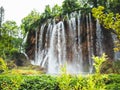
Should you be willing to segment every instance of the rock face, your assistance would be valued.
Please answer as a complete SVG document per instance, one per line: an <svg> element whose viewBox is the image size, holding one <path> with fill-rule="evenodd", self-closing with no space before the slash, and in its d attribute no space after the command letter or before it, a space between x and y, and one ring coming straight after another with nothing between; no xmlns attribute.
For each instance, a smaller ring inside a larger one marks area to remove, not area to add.
<svg viewBox="0 0 120 90"><path fill-rule="evenodd" d="M83 14L74 12L70 14L70 18L66 20L59 21L57 24L53 22L55 21L53 20L49 21L49 23L44 23L35 31L36 30L31 30L28 35L27 43L28 45L26 49L26 52L30 59L33 60L34 60L34 64L39 65L46 68L48 73L58 73L60 69L61 66L64 66L64 64L67 64L67 71L71 73L92 72L93 66L93 60L91 59L92 55L97 55L99 56L104 52L108 55L110 59L114 59L114 55L113 48L114 47L113 40L111 34L111 32L106 30L102 27L100 26L99 21L96 21L92 18L90 13L88 14Z"/></svg>
<svg viewBox="0 0 120 90"><path fill-rule="evenodd" d="M18 66L27 66L31 64L27 57L24 53L15 53L14 56L15 64Z"/></svg>
<svg viewBox="0 0 120 90"><path fill-rule="evenodd" d="M36 42L35 38L36 40L35 35L35 30L30 30L29 34L28 32L27 42L25 43L27 43L26 50L26 54L28 55L29 59L34 59L35 51L35 40Z"/></svg>

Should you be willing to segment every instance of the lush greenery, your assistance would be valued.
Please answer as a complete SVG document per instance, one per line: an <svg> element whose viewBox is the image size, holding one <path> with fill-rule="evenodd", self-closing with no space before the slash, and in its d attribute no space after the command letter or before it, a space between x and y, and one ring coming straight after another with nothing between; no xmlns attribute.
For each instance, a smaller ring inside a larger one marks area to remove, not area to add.
<svg viewBox="0 0 120 90"><path fill-rule="evenodd" d="M55 77L48 75L41 75L39 76L24 76L24 81L21 85L20 89L18 90L25 90L23 89L30 90L58 90L58 84L56 80L56 77Z"/></svg>
<svg viewBox="0 0 120 90"><path fill-rule="evenodd" d="M51 9L49 5L46 5L44 12L42 13L41 14L34 10L24 18L23 18L21 26L24 31L26 32L30 30L34 30L49 19L57 18L58 19L66 17L67 13L68 15L72 12L81 10L82 11L87 12L91 12L91 8L95 7L100 6L100 5L105 7L107 12L110 11L115 12L113 13L119 12L119 9L118 9L120 6L119 0L101 0L103 1L99 0L64 0L62 4L62 6L58 6L57 4L52 8Z"/></svg>
<svg viewBox="0 0 120 90"><path fill-rule="evenodd" d="M6 64L2 58L0 58L0 73L6 72L8 69Z"/></svg>
<svg viewBox="0 0 120 90"><path fill-rule="evenodd" d="M39 90L37 89L44 90L49 90L47 89L52 90L119 90L120 88L120 75L116 75L112 74L114 75L110 74L112 75L108 75L106 79L106 77L101 78L101 80L100 80L95 83L94 82L94 78L97 76L90 76L84 77L77 75L79 76L72 76L68 77L70 81L69 80L69 84L68 82L65 78L61 77L61 79L63 83L62 85L57 81L58 77L60 80L60 77L56 76L45 75L35 76L28 76L12 75L0 75L0 90ZM100 88L99 84L100 86L101 81L105 83L105 85L104 83L105 89L100 89ZM65 85L68 84L67 86Z"/></svg>
<svg viewBox="0 0 120 90"><path fill-rule="evenodd" d="M21 76L17 75L0 75L0 90L18 90L20 87L20 85L22 81L23 80Z"/></svg>
<svg viewBox="0 0 120 90"><path fill-rule="evenodd" d="M19 28L16 23L15 21L7 21L3 23L1 28L0 29L1 34L0 37L0 57L5 58L3 59L7 59L10 58L8 59L12 58L13 53L16 52L20 51L22 41L22 37L19 37Z"/></svg>
<svg viewBox="0 0 120 90"><path fill-rule="evenodd" d="M60 19L61 17L64 18L66 14L70 14L72 12L80 10L87 8L91 8L89 4L85 4L81 2L83 1L75 0L65 0L64 2L63 0L62 6L58 6L57 4L52 8L51 9L49 5L46 5L44 12L40 14L36 11L34 10L24 18L22 20L21 29L25 31L26 32L30 30L34 30L38 27L45 22L47 22L48 19L52 19L55 18Z"/></svg>
<svg viewBox="0 0 120 90"><path fill-rule="evenodd" d="M115 51L119 51L120 49L120 15L119 13L114 14L113 12L109 12L108 14L104 13L105 8L101 6L97 7L99 8L94 8L92 9L93 15L94 17L100 21L100 24L101 22L103 26L109 30L111 30L115 35L116 33L118 40L119 38L119 41L114 42L116 43L116 48L114 48Z"/></svg>
<svg viewBox="0 0 120 90"><path fill-rule="evenodd" d="M0 70L5 70L1 72L3 74L0 74L0 90L39 90L37 89L44 90L78 90L119 90L120 88L120 75L114 74L110 74L103 75L105 74L100 74L100 70L103 63L107 60L107 56L104 54L100 57L93 56L94 62L95 62L94 66L95 66L96 73L88 75L83 75L85 76L79 75L70 75L66 70L66 66L62 67L61 68L61 73L59 75L55 76L43 74L35 74L35 75L31 73L20 73L20 70L14 70L16 69L10 70L8 70L7 65L5 63L1 58L0 65ZM4 71L6 71L7 69L7 72Z"/></svg>

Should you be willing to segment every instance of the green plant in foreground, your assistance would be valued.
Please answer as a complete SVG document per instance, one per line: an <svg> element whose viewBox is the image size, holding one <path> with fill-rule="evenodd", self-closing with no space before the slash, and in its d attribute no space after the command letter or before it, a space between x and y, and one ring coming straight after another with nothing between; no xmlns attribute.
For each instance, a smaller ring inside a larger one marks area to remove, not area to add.
<svg viewBox="0 0 120 90"><path fill-rule="evenodd" d="M68 75L66 68L66 64L62 67L61 68L61 75L57 77L58 87L59 85L60 90L71 90L70 84L71 80L71 77L69 73Z"/></svg>
<svg viewBox="0 0 120 90"><path fill-rule="evenodd" d="M9 75L0 75L0 90L18 90L20 88L20 84L21 84L23 80L21 76L19 75L11 75L7 74Z"/></svg>
<svg viewBox="0 0 120 90"><path fill-rule="evenodd" d="M6 72L8 69L6 64L2 58L0 58L0 73Z"/></svg>
<svg viewBox="0 0 120 90"><path fill-rule="evenodd" d="M102 75L100 74L100 70L102 66L103 62L105 62L107 59L107 54L106 56L104 52L101 57L95 56L92 57L94 61L94 64L93 64L95 68L96 71L95 74L91 75L88 76L89 79L87 81L88 84L86 85L90 88L87 89L92 90L105 90L105 81L104 83L103 78L107 78L107 76L106 75Z"/></svg>
<svg viewBox="0 0 120 90"><path fill-rule="evenodd" d="M49 75L42 75L38 76L24 76L24 81L21 85L19 89L20 90L59 90L57 85L56 78L57 77L53 77Z"/></svg>
<svg viewBox="0 0 120 90"><path fill-rule="evenodd" d="M100 74L100 70L103 63L104 62L107 60L107 54L106 56L104 52L101 57L95 56L92 57L94 61L94 64L93 64L95 68L96 72L96 74Z"/></svg>

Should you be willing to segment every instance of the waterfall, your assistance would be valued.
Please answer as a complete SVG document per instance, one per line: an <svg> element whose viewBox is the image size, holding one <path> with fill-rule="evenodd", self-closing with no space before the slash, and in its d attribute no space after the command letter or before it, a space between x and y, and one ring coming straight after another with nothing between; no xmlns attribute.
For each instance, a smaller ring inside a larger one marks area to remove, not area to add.
<svg viewBox="0 0 120 90"><path fill-rule="evenodd" d="M68 30L69 35L70 36L66 38L70 40L67 40L70 42L68 44L71 46L69 48L71 49L70 52L67 52L69 56L70 54L71 56L72 57L67 59L71 59L67 62L68 66L67 64L67 70L69 73L73 73L74 74L83 72L82 67L83 67L82 64L83 66L82 61L82 51L81 44L81 40L80 36L81 38L80 33L81 33L80 24L81 15L80 10L78 15L76 12L71 13L70 18L68 21L69 31ZM78 23L78 28L76 27L77 25ZM76 21L76 17L77 15L77 19Z"/></svg>
<svg viewBox="0 0 120 90"><path fill-rule="evenodd" d="M65 63L66 57L66 47L65 34L64 25L62 21L58 22L60 23L54 25L51 38L50 42L50 46L48 54L49 59L48 60L48 73L57 74L60 70L61 66Z"/></svg>
<svg viewBox="0 0 120 90"><path fill-rule="evenodd" d="M93 51L92 47L93 49L92 44L92 31L91 18L91 14L89 13L90 14L86 16L87 28L87 40L88 50L88 54L89 66L90 64L89 69L90 73L92 73L93 69L93 62L91 57L93 56ZM90 23L90 24L89 25L89 23Z"/></svg>
<svg viewBox="0 0 120 90"><path fill-rule="evenodd" d="M75 74L82 73L80 74L92 73L93 71L93 61L91 57L95 54L99 56L103 53L103 38L102 30L98 20L97 21L95 24L93 23L91 13L83 15L81 12L82 11L75 12L77 11L73 12L69 15L65 15L67 16L67 19L63 21L61 20L58 22L56 22L54 18L52 21L52 19L47 22L42 24L40 28L40 30L36 30L36 34L35 51L35 57L34 64L37 65L41 65L39 66L45 68L47 74L58 74L63 66L66 66L66 69L68 73ZM96 38L94 37L96 34ZM94 28L93 26L94 24Z"/></svg>
<svg viewBox="0 0 120 90"><path fill-rule="evenodd" d="M37 38L38 36L37 35L38 31L36 31L36 40L35 44L36 42L35 46L36 44L35 49L35 60L30 62L35 65L41 65L41 64L44 60L44 56L46 52L45 51L43 48L43 36L44 28L46 24L44 24L41 26L40 33L39 37L40 37L38 42L37 43ZM38 52L37 50L38 48Z"/></svg>
<svg viewBox="0 0 120 90"><path fill-rule="evenodd" d="M96 47L97 55L100 56L101 56L103 52L102 41L103 38L102 31L101 27L99 23L99 20L97 20L96 25L96 37L97 35L96 43Z"/></svg>
<svg viewBox="0 0 120 90"><path fill-rule="evenodd" d="M114 56L115 61L116 60L120 60L120 51L115 51ZM113 33L112 32L112 37L113 41L116 41L113 43L118 42L119 42L117 36ZM114 47L115 47L115 46L114 45Z"/></svg>
<svg viewBox="0 0 120 90"><path fill-rule="evenodd" d="M89 46L89 52L90 50L89 57L89 62L90 66L89 70L91 74L93 71L93 61L91 57L94 55L93 50L93 29L92 24L91 13L89 13L89 24L90 22L89 26L90 30L89 28L90 32L89 35L90 33L90 38L89 39L90 41L88 42L91 42Z"/></svg>

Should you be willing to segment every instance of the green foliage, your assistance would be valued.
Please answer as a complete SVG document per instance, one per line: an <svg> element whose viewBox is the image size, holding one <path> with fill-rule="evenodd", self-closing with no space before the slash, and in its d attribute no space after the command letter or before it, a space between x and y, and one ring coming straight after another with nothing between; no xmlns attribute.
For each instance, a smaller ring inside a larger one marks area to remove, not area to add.
<svg viewBox="0 0 120 90"><path fill-rule="evenodd" d="M118 60L113 62L113 67L114 73L120 74L120 61Z"/></svg>
<svg viewBox="0 0 120 90"><path fill-rule="evenodd" d="M101 69L101 73L108 74L114 73L115 74L120 74L120 61L118 60L114 61L108 61L104 62Z"/></svg>
<svg viewBox="0 0 120 90"><path fill-rule="evenodd" d="M107 59L105 54L104 53L101 57L93 56L94 62L95 62L94 64L96 71L96 73L92 75L88 75L85 77L84 77L80 75L76 76L78 77L71 76L71 75L67 73L66 69L66 65L61 68L61 72L62 71L60 76L57 77L58 87L59 85L60 90L105 90L105 83L103 79L103 78L107 78L107 75L101 75L100 72L101 66L104 61L106 61L106 59Z"/></svg>
<svg viewBox="0 0 120 90"><path fill-rule="evenodd" d="M52 16L55 17L60 16L62 13L62 8L56 4L52 9Z"/></svg>
<svg viewBox="0 0 120 90"><path fill-rule="evenodd" d="M72 76L70 84L71 89L74 90L86 90L87 84L87 78L82 76L83 75L79 75L75 76Z"/></svg>
<svg viewBox="0 0 120 90"><path fill-rule="evenodd" d="M101 75L95 74L93 75L89 75L85 76L77 75L76 77L72 76L71 78L70 87L71 89L69 90L105 90L105 86L104 77L106 80L107 76L105 75Z"/></svg>
<svg viewBox="0 0 120 90"><path fill-rule="evenodd" d="M6 21L6 22L2 24L2 35L4 35L15 36L13 37L17 36L19 31L17 30L19 29L15 21Z"/></svg>
<svg viewBox="0 0 120 90"><path fill-rule="evenodd" d="M22 78L20 75L0 75L0 90L18 90L20 87L20 85L23 79Z"/></svg>
<svg viewBox="0 0 120 90"><path fill-rule="evenodd" d="M0 40L0 57L4 58L5 59L10 59L13 57L11 55L15 52L17 51L17 53L20 49L22 41L22 38L19 38L18 35L19 31L19 27L17 26L15 21L5 21L7 22L3 23L1 28L0 29L1 33Z"/></svg>
<svg viewBox="0 0 120 90"><path fill-rule="evenodd" d="M112 75L108 75L108 78L105 82L106 86L106 90L119 90L120 88L120 75L118 74L110 74Z"/></svg>
<svg viewBox="0 0 120 90"><path fill-rule="evenodd" d="M2 58L0 58L0 73L6 72L8 69L6 64Z"/></svg>
<svg viewBox="0 0 120 90"><path fill-rule="evenodd" d="M61 67L61 75L57 77L57 80L60 90L70 90L71 86L70 88L71 77L67 72L66 68L66 64L65 66Z"/></svg>
<svg viewBox="0 0 120 90"><path fill-rule="evenodd" d="M101 67L104 61L105 62L107 59L107 54L106 56L104 52L101 57L95 56L92 57L94 61L94 64L93 65L95 66L96 74L100 74Z"/></svg>
<svg viewBox="0 0 120 90"><path fill-rule="evenodd" d="M50 18L51 18L52 14L52 13L51 9L49 5L46 5L44 13L45 16L43 17Z"/></svg>
<svg viewBox="0 0 120 90"><path fill-rule="evenodd" d="M29 15L22 19L21 29L25 31L25 33L30 30L35 30L35 28L39 27L42 23L47 21L49 19L53 19L53 18L57 19L55 18L59 19L65 15L69 13L70 15L70 13L81 9L82 10L84 8L91 8L89 3L88 5L86 2L82 3L82 1L76 0L65 0L62 5L63 6L58 6L57 4L52 8L51 9L49 5L46 5L44 12L41 14L40 14L34 10L35 11L32 11Z"/></svg>
<svg viewBox="0 0 120 90"><path fill-rule="evenodd" d="M26 34L29 30L35 29L37 26L38 25L38 19L40 19L40 14L36 11L35 10L31 11L32 12L22 19L21 29L24 31L24 34ZM37 22L36 24L35 22ZM35 23L35 24L34 23ZM34 25L33 25L34 24Z"/></svg>
<svg viewBox="0 0 120 90"><path fill-rule="evenodd" d="M120 14L118 13L108 12L106 15L105 8L102 6L97 7L99 8L93 8L92 11L94 17L99 20L102 25L109 30L111 30L115 35L116 33L118 40L119 38L119 41L117 41L115 42L116 46L114 49L115 51L119 51L120 49L119 45L120 46Z"/></svg>
<svg viewBox="0 0 120 90"><path fill-rule="evenodd" d="M48 75L41 75L39 76L28 76L24 77L24 83L22 83L20 89L18 90L59 90L57 85L56 78Z"/></svg>
<svg viewBox="0 0 120 90"><path fill-rule="evenodd" d="M78 1L79 0L67 0L63 1L62 7L63 9L63 14L70 13L73 11L77 10L79 8L80 4Z"/></svg>
<svg viewBox="0 0 120 90"><path fill-rule="evenodd" d="M59 87L61 85L59 85L60 83L57 78L60 78L60 76L41 75L39 76L34 75L30 76L31 75L26 76L28 75L21 76L18 74L12 75L14 74L10 74L6 75L6 74L4 75L0 75L0 90L106 90L104 89L109 90L119 90L120 82L120 75L115 74L109 75L108 75L107 79L105 75L98 76L94 75L83 76L79 75L75 76L70 76L70 79L67 79L71 81L69 81L69 85L65 84L68 82L66 80L66 83L64 82L65 83L63 88ZM61 78L60 82L63 79L62 83L64 80L65 82L64 78Z"/></svg>
<svg viewBox="0 0 120 90"><path fill-rule="evenodd" d="M120 9L120 1L118 0L109 0L109 8L108 6L109 11L116 13L119 13L120 11L119 7Z"/></svg>

